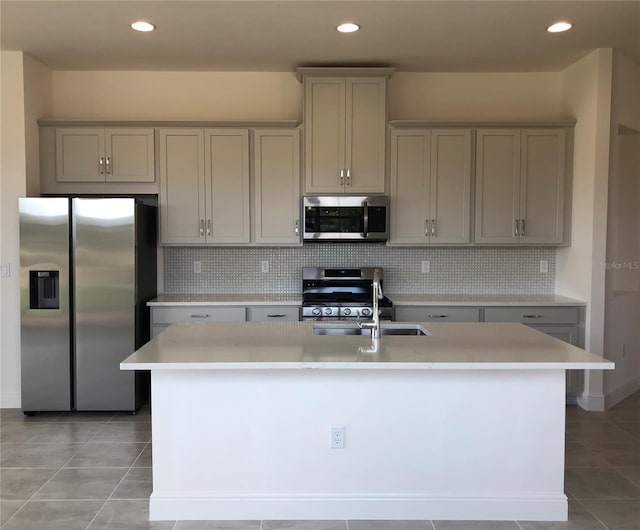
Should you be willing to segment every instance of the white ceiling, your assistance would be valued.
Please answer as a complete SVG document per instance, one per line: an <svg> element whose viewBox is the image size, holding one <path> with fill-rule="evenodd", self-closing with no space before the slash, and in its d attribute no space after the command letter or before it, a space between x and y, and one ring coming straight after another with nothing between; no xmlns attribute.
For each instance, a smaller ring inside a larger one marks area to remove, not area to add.
<svg viewBox="0 0 640 530"><path fill-rule="evenodd" d="M557 71L565 68L596 47L618 48L640 65L640 0L569 1L401 0L305 0L157 1L1 0L0 5L0 42L2 50L23 50L55 70L293 71L296 66L341 65L393 66L400 71L463 72L535 71ZM557 19L571 19L575 28L566 34L548 34L544 28ZM157 24L156 32L145 34L132 31L128 24L139 17ZM341 35L335 31L335 26L346 19L358 22L362 28L357 34Z"/></svg>

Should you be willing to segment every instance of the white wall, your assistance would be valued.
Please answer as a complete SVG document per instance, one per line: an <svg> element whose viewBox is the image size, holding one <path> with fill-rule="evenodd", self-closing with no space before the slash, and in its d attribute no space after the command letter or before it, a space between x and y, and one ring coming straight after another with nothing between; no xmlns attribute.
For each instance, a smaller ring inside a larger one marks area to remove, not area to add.
<svg viewBox="0 0 640 530"><path fill-rule="evenodd" d="M396 72L389 80L389 120L396 120L528 120L558 119L565 117L562 101L562 74L554 72L521 73L418 73Z"/></svg>
<svg viewBox="0 0 640 530"><path fill-rule="evenodd" d="M112 120L116 119L183 120L302 120L302 89L294 73L272 72L146 72L54 71L53 76L53 117L63 119L97 119Z"/></svg>
<svg viewBox="0 0 640 530"><path fill-rule="evenodd" d="M20 374L19 263L17 197L24 196L26 189L26 177L23 56L22 52L0 52L1 115L0 128L0 261L10 266L10 277L0 279L0 297L2 306L0 316L0 398L2 407L16 407L20 405Z"/></svg>
<svg viewBox="0 0 640 530"><path fill-rule="evenodd" d="M567 113L577 119L574 142L571 247L558 250L556 264L556 293L589 301L586 318L585 342L587 351L603 354L604 310L604 268L600 265L606 258L606 227L611 95L612 49L601 49L593 52L570 67L563 72L563 103ZM604 398L602 384L602 372L590 372L585 379L585 389L580 404L590 410L604 410Z"/></svg>
<svg viewBox="0 0 640 530"><path fill-rule="evenodd" d="M604 352L606 357L616 363L616 370L604 375L604 390L607 408L640 388L640 278L640 235L637 230L640 225L640 97L640 66L618 52L614 52L613 61L612 124L608 227L606 264Z"/></svg>

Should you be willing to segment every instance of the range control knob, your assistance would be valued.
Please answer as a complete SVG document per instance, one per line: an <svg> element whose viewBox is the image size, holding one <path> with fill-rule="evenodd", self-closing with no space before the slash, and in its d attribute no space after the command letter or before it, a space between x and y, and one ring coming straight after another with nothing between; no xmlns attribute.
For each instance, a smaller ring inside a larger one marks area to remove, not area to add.
<svg viewBox="0 0 640 530"><path fill-rule="evenodd" d="M351 315L351 311L352 312L350 308L346 308L343 310L343 314L347 316Z"/></svg>
<svg viewBox="0 0 640 530"><path fill-rule="evenodd" d="M317 307L312 309L312 313L314 316L318 316L321 315L321 311L319 307L318 309Z"/></svg>
<svg viewBox="0 0 640 530"><path fill-rule="evenodd" d="M362 315L365 316L370 316L371 314L371 310L368 308L363 308L361 312Z"/></svg>
<svg viewBox="0 0 640 530"><path fill-rule="evenodd" d="M326 316L327 315L331 315L332 313L332 308L325 308L324 312Z"/></svg>

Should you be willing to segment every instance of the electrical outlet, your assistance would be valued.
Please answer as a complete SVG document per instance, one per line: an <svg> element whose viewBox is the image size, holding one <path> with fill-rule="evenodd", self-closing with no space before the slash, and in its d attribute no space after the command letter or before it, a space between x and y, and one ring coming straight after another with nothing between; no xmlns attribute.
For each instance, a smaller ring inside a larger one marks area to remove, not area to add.
<svg viewBox="0 0 640 530"><path fill-rule="evenodd" d="M4 264L0 264L0 277L4 278L8 278L11 276L10 271L10 264L8 263L2 263Z"/></svg>
<svg viewBox="0 0 640 530"><path fill-rule="evenodd" d="M426 260L423 260L421 264L421 269L422 273L429 273L430 271L430 261Z"/></svg>
<svg viewBox="0 0 640 530"><path fill-rule="evenodd" d="M333 448L341 449L345 447L345 426L331 426L331 432L330 447Z"/></svg>
<svg viewBox="0 0 640 530"><path fill-rule="evenodd" d="M193 261L193 273L196 274L200 274L202 271L201 261Z"/></svg>
<svg viewBox="0 0 640 530"><path fill-rule="evenodd" d="M540 273L548 273L548 260L540 260L539 263L539 269Z"/></svg>
<svg viewBox="0 0 640 530"><path fill-rule="evenodd" d="M269 271L269 261L267 260L262 260L261 263L261 272L264 273L268 273Z"/></svg>

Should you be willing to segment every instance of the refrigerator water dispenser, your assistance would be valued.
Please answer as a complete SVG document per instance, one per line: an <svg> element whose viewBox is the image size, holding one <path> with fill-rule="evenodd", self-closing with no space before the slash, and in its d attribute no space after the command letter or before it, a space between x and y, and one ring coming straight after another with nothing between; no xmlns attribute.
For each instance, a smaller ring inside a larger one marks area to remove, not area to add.
<svg viewBox="0 0 640 530"><path fill-rule="evenodd" d="M60 309L59 296L59 271L55 270L45 271L30 270L29 272L30 288L30 309Z"/></svg>

